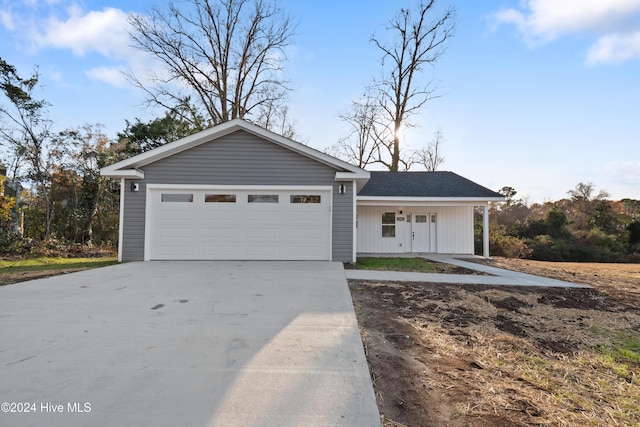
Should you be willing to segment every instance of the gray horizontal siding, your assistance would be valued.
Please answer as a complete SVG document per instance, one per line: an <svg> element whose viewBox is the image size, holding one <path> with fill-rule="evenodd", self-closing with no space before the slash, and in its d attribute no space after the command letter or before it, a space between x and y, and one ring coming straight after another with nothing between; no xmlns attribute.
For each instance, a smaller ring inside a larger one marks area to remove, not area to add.
<svg viewBox="0 0 640 427"><path fill-rule="evenodd" d="M332 220L333 224L332 245L332 258L337 261L350 261L352 252L352 205L351 184L347 184L348 194L339 194L335 180L335 169L243 131L238 131L209 143L206 143L142 167L146 178L140 181L140 192L129 192L130 181L126 181L125 194L125 210L123 228L123 260L142 260L144 256L144 232L146 184L241 185L332 185L334 189Z"/></svg>
<svg viewBox="0 0 640 427"><path fill-rule="evenodd" d="M333 209L332 246L333 254L334 261L352 262L353 252L353 185L345 182L346 188L345 194L339 194L338 185L334 186Z"/></svg>
<svg viewBox="0 0 640 427"><path fill-rule="evenodd" d="M206 143L151 164L143 168L146 182L158 183L222 185L325 185L334 183L335 170L306 157L242 131L239 131L210 143Z"/></svg>
<svg viewBox="0 0 640 427"><path fill-rule="evenodd" d="M124 198L123 230L122 253L122 261L140 261L144 259L145 204L146 203L145 190L146 192L145 184L139 181L134 182L140 182L139 192L131 192L130 190L132 181L125 179Z"/></svg>

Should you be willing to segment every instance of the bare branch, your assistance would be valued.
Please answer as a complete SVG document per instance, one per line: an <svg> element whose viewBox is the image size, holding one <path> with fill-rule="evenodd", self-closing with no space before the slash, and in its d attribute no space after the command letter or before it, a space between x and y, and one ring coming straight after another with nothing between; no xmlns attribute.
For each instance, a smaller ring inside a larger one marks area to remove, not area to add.
<svg viewBox="0 0 640 427"><path fill-rule="evenodd" d="M383 69L383 77L375 83L379 105L386 113L389 125L393 130L393 139L384 144L391 159L390 170L397 170L401 163L407 166L412 162L411 158L401 159L400 138L399 134L402 128L410 125L410 118L420 110L427 102L435 97L435 89L432 81L422 84L418 80L425 65L435 65L444 52L446 41L454 36L455 22L455 13L453 9L448 9L436 20L429 22L428 18L434 11L435 0L425 2L420 3L416 10L401 9L397 17L389 22L386 30L395 36L393 42L389 43L375 36L371 38L372 43L382 52L381 62Z"/></svg>
<svg viewBox="0 0 640 427"><path fill-rule="evenodd" d="M416 152L417 161L423 165L427 171L437 171L441 164L444 163L444 158L441 154L441 146L443 138L440 129L434 133L433 141L428 144L428 146Z"/></svg>
<svg viewBox="0 0 640 427"><path fill-rule="evenodd" d="M145 79L133 75L129 78L132 83L146 92L149 103L169 107L188 97L204 112L212 125L236 118L250 119L264 112L260 105L273 105L275 100L283 100L288 91L287 82L282 75L283 65L286 60L285 49L290 43L295 29L293 22L272 2L264 0L187 0L178 5L171 3L165 9L153 8L145 15L130 15L130 22L133 28L131 35L134 47L153 56L163 65L162 76L153 75Z"/></svg>
<svg viewBox="0 0 640 427"><path fill-rule="evenodd" d="M382 119L383 113L375 98L367 91L359 101L354 101L346 112L340 114L341 120L348 124L350 129L348 135L340 140L333 150L336 155L357 166L363 168L370 164L381 163L380 149L389 137L389 130Z"/></svg>

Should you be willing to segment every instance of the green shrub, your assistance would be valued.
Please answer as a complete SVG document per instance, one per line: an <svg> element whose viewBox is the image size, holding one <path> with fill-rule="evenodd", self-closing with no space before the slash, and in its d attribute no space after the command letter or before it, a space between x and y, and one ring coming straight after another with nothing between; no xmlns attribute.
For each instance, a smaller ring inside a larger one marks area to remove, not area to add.
<svg viewBox="0 0 640 427"><path fill-rule="evenodd" d="M532 251L525 242L513 236L497 235L492 235L490 238L490 245L491 255L507 257L508 258L518 258L522 259L527 258L531 255Z"/></svg>
<svg viewBox="0 0 640 427"><path fill-rule="evenodd" d="M566 261L570 251L569 249L570 245L563 239L554 239L549 235L540 235L526 241L528 246L531 250L530 259L545 261L552 261L557 262Z"/></svg>

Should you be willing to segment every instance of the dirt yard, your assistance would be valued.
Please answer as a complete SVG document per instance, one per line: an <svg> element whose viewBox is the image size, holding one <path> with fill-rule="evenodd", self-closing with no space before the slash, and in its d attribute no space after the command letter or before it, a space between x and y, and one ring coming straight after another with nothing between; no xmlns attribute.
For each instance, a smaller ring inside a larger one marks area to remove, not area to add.
<svg viewBox="0 0 640 427"><path fill-rule="evenodd" d="M590 285L593 289L568 289L548 288L349 281L379 406L385 426L591 426L640 426L640 265L547 263L518 260L496 259L488 262L492 265Z"/></svg>

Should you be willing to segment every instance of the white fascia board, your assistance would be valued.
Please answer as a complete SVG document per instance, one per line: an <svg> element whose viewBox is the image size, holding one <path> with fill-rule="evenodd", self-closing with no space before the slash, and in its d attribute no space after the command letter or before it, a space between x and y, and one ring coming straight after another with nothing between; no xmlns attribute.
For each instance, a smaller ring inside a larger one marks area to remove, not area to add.
<svg viewBox="0 0 640 427"><path fill-rule="evenodd" d="M169 143L121 161L107 167L117 169L133 168L146 165L154 162L210 140L218 138L234 131L238 124L233 120L197 133Z"/></svg>
<svg viewBox="0 0 640 427"><path fill-rule="evenodd" d="M423 197L388 197L366 196L357 196L357 204L363 206L392 206L403 205L408 206L431 205L473 205L471 206L483 205L491 201L496 202L504 201L504 198L482 198L460 197L433 198Z"/></svg>
<svg viewBox="0 0 640 427"><path fill-rule="evenodd" d="M368 180L370 177L370 172L363 170L355 172L336 172L335 181L351 181L355 180L364 179Z"/></svg>
<svg viewBox="0 0 640 427"><path fill-rule="evenodd" d="M100 175L112 178L131 179L144 179L144 172L140 170L134 169L114 169L110 166L100 169Z"/></svg>
<svg viewBox="0 0 640 427"><path fill-rule="evenodd" d="M245 130L258 136L305 156L332 167L346 170L350 173L361 174L366 173L368 178L369 173L364 170L353 165L305 145L269 131L265 129L242 120L240 120L241 127Z"/></svg>

